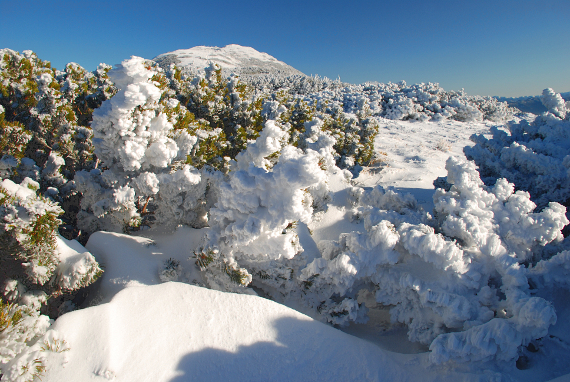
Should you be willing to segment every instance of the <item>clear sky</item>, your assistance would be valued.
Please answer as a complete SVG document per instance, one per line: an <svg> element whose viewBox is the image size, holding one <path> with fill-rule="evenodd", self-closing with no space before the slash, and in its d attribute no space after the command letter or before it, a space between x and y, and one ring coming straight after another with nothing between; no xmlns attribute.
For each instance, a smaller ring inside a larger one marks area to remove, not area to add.
<svg viewBox="0 0 570 382"><path fill-rule="evenodd" d="M101 62L116 64L133 55L152 58L162 53L201 45L222 47L229 44L250 46L259 51L265 52L307 74L315 74L352 83L361 83L366 81L393 82L404 80L408 83L436 82L449 91L463 88L469 94L508 96L537 95L548 86L559 92L570 92L570 0L453 0L447 1L389 0L363 1L259 0L226 1L190 0L137 1L103 0L90 1L74 0L0 0L0 47L19 51L30 49L60 70L71 60L92 71Z"/></svg>

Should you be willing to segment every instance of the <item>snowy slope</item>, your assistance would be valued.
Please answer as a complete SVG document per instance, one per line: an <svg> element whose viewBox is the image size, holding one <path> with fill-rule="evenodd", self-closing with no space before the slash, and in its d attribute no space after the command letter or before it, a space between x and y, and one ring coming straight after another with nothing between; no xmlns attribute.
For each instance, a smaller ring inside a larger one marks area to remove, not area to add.
<svg viewBox="0 0 570 382"><path fill-rule="evenodd" d="M278 60L266 53L259 52L251 47L244 47L239 45L231 44L222 48L216 47L199 46L189 49L182 49L162 54L153 59L161 65L167 65L174 63L192 71L196 71L201 70L208 66L210 62L217 64L224 70L230 73L235 73L241 75L263 75L267 74L288 76L291 75L304 75L304 74L283 62Z"/></svg>

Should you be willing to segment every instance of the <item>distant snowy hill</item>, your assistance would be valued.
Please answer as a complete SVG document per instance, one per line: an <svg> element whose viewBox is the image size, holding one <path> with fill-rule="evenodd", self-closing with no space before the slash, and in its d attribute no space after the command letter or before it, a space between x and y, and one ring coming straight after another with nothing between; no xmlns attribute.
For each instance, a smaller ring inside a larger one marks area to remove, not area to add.
<svg viewBox="0 0 570 382"><path fill-rule="evenodd" d="M208 66L210 62L218 64L224 71L244 76L269 75L289 76L294 75L299 75L304 76L303 73L266 53L260 52L250 47L245 47L233 44L222 48L216 47L199 46L189 49L182 49L162 54L152 59L162 66L168 65L174 63L187 69L192 72L201 70Z"/></svg>

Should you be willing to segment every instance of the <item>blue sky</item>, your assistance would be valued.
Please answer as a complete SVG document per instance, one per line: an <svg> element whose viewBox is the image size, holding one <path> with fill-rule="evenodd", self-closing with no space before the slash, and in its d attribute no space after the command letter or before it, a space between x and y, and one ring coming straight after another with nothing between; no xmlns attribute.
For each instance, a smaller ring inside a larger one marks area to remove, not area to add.
<svg viewBox="0 0 570 382"><path fill-rule="evenodd" d="M371 1L261 1L253 0L231 1L154 1L142 0L134 1L0 0L0 47L19 51L30 49L59 69L72 60L93 71L99 62L116 64L133 55L151 58L166 52L201 45L221 47L232 43L251 47L267 53L307 74L316 74L353 83L376 81L437 82L447 90L465 89L468 94L510 96L537 95L548 86L559 92L570 91L570 0L421 1L411 0Z"/></svg>

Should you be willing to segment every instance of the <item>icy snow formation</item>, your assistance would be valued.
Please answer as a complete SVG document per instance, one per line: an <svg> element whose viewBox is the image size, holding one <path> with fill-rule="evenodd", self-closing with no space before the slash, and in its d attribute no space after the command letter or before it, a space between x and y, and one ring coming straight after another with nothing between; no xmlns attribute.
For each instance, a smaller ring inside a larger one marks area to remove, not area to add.
<svg viewBox="0 0 570 382"><path fill-rule="evenodd" d="M327 311L331 304L339 306L328 320L338 324L361 320L363 307L352 302L361 288L375 292L377 304L389 307L392 320L407 324L409 340L430 344L432 361L439 363L452 359L459 361L511 360L517 357L517 347L546 334L549 326L556 322L556 315L549 301L529 295L527 268L522 264L531 256L540 258L542 249L547 243L563 239L560 231L567 223L564 206L553 202L540 213L533 213L534 206L526 192L518 191L504 179L493 188L487 188L481 181L473 163L451 158L447 162L448 180L452 185L449 191L438 189L434 196L436 219L432 219L417 207L415 200L378 187L368 190L355 188L351 192L355 216L364 220L365 233L354 232L341 234L338 241L325 241L318 244L323 258L317 258L300 272L306 287L304 299L312 303L321 311ZM535 272L538 279L550 262L540 264Z"/></svg>
<svg viewBox="0 0 570 382"><path fill-rule="evenodd" d="M319 152L308 148L305 152L297 148L285 144L287 135L282 126L273 121L268 121L260 135L247 149L236 157L235 170L230 172L228 181L220 183L218 202L210 211L210 229L205 248L215 248L210 252L216 262L222 261L237 270L239 264L251 264L250 271L262 272L268 279L280 271L272 268L272 264L280 259L290 260L303 250L292 227L300 222L309 223L312 217L313 205L312 189L316 194L326 189L327 172L318 164L326 161L334 163L331 153L334 139L328 141L329 146L321 148ZM251 281L251 276L245 269L240 268L242 283L246 285ZM217 282L211 279L210 285L215 287Z"/></svg>

